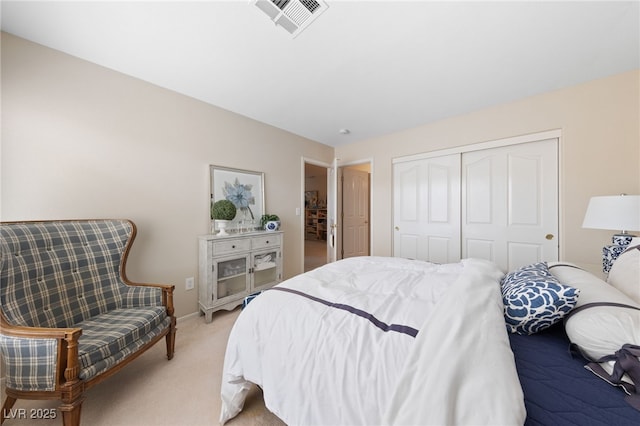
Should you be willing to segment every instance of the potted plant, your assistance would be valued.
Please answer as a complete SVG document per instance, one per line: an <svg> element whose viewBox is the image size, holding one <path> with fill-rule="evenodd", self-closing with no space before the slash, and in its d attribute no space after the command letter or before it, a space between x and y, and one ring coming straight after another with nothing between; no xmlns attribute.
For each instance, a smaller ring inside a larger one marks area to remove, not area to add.
<svg viewBox="0 0 640 426"><path fill-rule="evenodd" d="M268 231L274 231L278 229L280 225L280 219L277 215L273 214L263 214L260 219L261 227L264 229Z"/></svg>
<svg viewBox="0 0 640 426"><path fill-rule="evenodd" d="M211 205L211 217L216 223L218 227L219 231L218 235L229 235L226 231L226 227L229 222L234 219L237 211L236 207L231 201L224 199L217 201Z"/></svg>

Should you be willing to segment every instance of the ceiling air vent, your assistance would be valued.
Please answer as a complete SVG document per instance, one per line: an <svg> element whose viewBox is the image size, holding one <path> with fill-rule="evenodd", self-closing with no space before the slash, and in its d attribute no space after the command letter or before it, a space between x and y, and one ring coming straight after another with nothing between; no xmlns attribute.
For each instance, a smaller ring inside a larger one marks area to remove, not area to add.
<svg viewBox="0 0 640 426"><path fill-rule="evenodd" d="M323 1L319 0L251 0L258 8L268 15L273 22L286 30L295 37L328 8L327 4Z"/></svg>

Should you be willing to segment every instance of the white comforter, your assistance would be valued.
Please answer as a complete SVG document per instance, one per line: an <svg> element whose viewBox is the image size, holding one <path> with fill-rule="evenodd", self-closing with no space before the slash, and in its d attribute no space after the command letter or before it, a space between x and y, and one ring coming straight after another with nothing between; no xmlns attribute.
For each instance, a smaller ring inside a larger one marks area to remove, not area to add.
<svg viewBox="0 0 640 426"><path fill-rule="evenodd" d="M438 265L398 258L364 257L342 260L288 280L278 285L317 298L272 289L255 298L240 315L230 335L223 369L221 424L240 413L251 382L262 387L266 407L289 425L466 424L523 424L525 416L523 398L505 328L498 280L503 275L494 264L479 260L464 260L457 264Z"/></svg>

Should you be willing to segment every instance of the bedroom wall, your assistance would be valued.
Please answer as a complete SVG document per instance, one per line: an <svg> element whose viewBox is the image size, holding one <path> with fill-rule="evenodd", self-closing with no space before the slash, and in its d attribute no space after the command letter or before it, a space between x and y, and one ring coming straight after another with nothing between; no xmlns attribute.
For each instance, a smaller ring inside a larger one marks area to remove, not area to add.
<svg viewBox="0 0 640 426"><path fill-rule="evenodd" d="M175 303L177 316L197 312L197 290L185 291L185 277L197 277L197 236L208 232L209 164L265 172L266 211L280 215L284 232L285 277L301 273L302 257L300 218L294 214L301 201L301 156L329 163L333 157L333 148L297 136L264 124L2 32L2 128L0 218L4 220L122 217L131 218L138 225L138 236L128 261L128 276L135 281L169 283L176 284Z"/></svg>
<svg viewBox="0 0 640 426"><path fill-rule="evenodd" d="M336 156L346 163L363 158L372 158L375 165L372 181L373 193L372 216L373 255L391 255L393 237L392 208L392 158L557 129L562 131L560 146L560 259L577 263L595 272L601 272L601 246L610 243L613 232L580 228L590 196L640 193L640 69L607 78L485 109L381 137L336 148Z"/></svg>

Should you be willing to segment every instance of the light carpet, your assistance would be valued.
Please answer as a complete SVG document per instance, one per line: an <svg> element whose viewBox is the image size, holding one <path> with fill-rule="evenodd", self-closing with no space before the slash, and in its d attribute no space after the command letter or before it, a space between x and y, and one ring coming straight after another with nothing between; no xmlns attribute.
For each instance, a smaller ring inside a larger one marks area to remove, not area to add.
<svg viewBox="0 0 640 426"><path fill-rule="evenodd" d="M314 269L327 263L327 241L318 240L320 241L312 240L305 240L304 253L304 271L306 272Z"/></svg>
<svg viewBox="0 0 640 426"><path fill-rule="evenodd" d="M85 400L82 407L81 424L95 426L140 426L175 425L194 426L219 424L221 375L226 344L232 326L240 312L239 308L233 311L221 311L214 314L212 323L206 324L203 316L192 316L178 321L175 354L171 361L167 360L164 339L119 372L87 391ZM285 425L282 421L265 408L260 388L254 386L247 398L244 409L238 416L226 423L230 426L255 425ZM58 418L53 420L29 419L31 409L46 408L56 408L60 403L56 401L40 401L18 400L14 406L14 411L21 408L26 409L26 419L15 418L6 420L3 426L47 425L62 425L61 412L57 411ZM5 395L2 391L2 402Z"/></svg>

